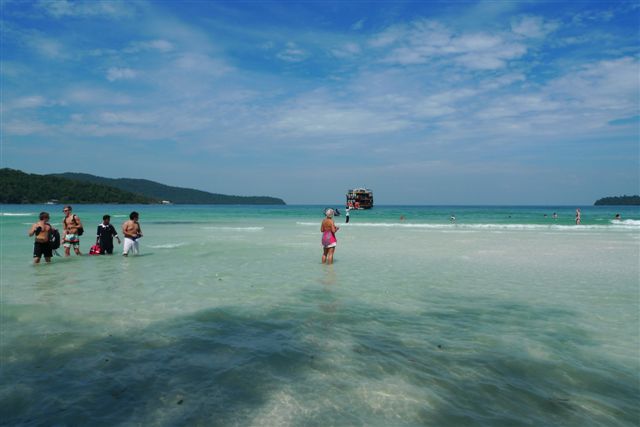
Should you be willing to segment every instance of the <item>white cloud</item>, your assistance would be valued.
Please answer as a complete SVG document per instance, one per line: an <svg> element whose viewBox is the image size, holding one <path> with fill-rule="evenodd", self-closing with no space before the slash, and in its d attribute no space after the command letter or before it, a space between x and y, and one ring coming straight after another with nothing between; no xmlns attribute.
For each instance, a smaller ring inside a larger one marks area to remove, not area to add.
<svg viewBox="0 0 640 427"><path fill-rule="evenodd" d="M123 94L95 87L76 87L68 89L66 93L62 96L64 104L65 103L72 106L91 106L114 105L125 105L133 103L135 99Z"/></svg>
<svg viewBox="0 0 640 427"><path fill-rule="evenodd" d="M79 0L75 1L65 0L41 0L37 3L37 7L56 18L71 17L110 17L114 18L131 17L136 13L132 4L119 0L102 1L85 1Z"/></svg>
<svg viewBox="0 0 640 427"><path fill-rule="evenodd" d="M363 29L366 19L363 18L356 22L351 26L351 29L355 31L359 31L359 30Z"/></svg>
<svg viewBox="0 0 640 427"><path fill-rule="evenodd" d="M341 103L331 99L330 95L321 91L315 91L304 95L280 108L273 123L272 127L283 132L288 135L308 135L312 136L335 135L362 135L395 131L409 127L411 122L394 114L388 109L377 111L373 108L358 105L357 102Z"/></svg>
<svg viewBox="0 0 640 427"><path fill-rule="evenodd" d="M515 39L507 33L467 33L457 34L441 24L434 21L421 20L413 22L410 26L405 25L392 27L373 37L369 44L375 48L387 48L391 50L382 57L384 63L404 65L425 64L440 59L448 60L471 69L489 70L502 68L506 66L508 61L523 56L527 51L527 47Z"/></svg>
<svg viewBox="0 0 640 427"><path fill-rule="evenodd" d="M44 123L40 122L36 120L26 119L12 119L2 124L5 132L9 135L28 135L45 134L49 133L49 127Z"/></svg>
<svg viewBox="0 0 640 427"><path fill-rule="evenodd" d="M137 74L135 70L128 68L111 67L107 71L107 80L111 81L111 82L119 80L126 80L135 78Z"/></svg>
<svg viewBox="0 0 640 427"><path fill-rule="evenodd" d="M38 95L34 95L32 96L28 96L19 98L10 103L11 109L24 109L37 108L46 105L47 103L46 99L42 96Z"/></svg>
<svg viewBox="0 0 640 427"><path fill-rule="evenodd" d="M154 39L156 40L142 41L138 41L130 43L124 50L125 53L136 53L142 51L155 51L165 53L172 51L175 47L172 43L166 40L162 39Z"/></svg>
<svg viewBox="0 0 640 427"><path fill-rule="evenodd" d="M280 59L287 62L299 62L303 61L308 57L308 53L302 49L298 47L295 43L289 42L286 46L284 50L280 51L276 56Z"/></svg>
<svg viewBox="0 0 640 427"><path fill-rule="evenodd" d="M553 93L579 102L583 107L587 107L611 110L626 110L632 113L638 111L640 98L640 63L637 58L627 57L617 59L601 61L584 65L568 74L555 80L549 84L549 88Z"/></svg>
<svg viewBox="0 0 640 427"><path fill-rule="evenodd" d="M545 21L543 18L534 16L526 16L513 21L512 20L511 28L514 33L525 37L534 38L541 38L554 31L560 26L556 21Z"/></svg>
<svg viewBox="0 0 640 427"><path fill-rule="evenodd" d="M186 71L212 77L220 76L233 70L234 69L221 60L200 53L190 52L181 55L171 64L173 69L170 68L165 71L169 72L182 73Z"/></svg>
<svg viewBox="0 0 640 427"><path fill-rule="evenodd" d="M340 58L347 58L355 56L361 53L361 49L359 44L352 42L347 42L338 47L331 50L331 52L335 57Z"/></svg>

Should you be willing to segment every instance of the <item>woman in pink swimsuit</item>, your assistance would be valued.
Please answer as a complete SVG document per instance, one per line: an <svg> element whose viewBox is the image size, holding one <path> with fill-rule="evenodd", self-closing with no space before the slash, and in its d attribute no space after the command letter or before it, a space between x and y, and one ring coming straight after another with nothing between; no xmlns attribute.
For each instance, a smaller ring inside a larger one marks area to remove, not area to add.
<svg viewBox="0 0 640 427"><path fill-rule="evenodd" d="M332 264L337 241L335 234L339 228L334 224L333 217L334 213L333 209L327 209L325 212L326 218L322 222L321 227L323 252L322 259L322 263Z"/></svg>

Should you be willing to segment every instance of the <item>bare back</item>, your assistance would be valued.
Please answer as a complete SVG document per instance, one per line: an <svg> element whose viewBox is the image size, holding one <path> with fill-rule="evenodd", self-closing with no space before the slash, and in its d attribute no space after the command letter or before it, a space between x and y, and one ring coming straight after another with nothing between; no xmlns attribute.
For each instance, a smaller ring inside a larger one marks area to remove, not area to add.
<svg viewBox="0 0 640 427"><path fill-rule="evenodd" d="M337 230L335 226L335 224L333 220L329 218L325 218L322 223L321 226L321 232L330 231L334 232L334 234Z"/></svg>

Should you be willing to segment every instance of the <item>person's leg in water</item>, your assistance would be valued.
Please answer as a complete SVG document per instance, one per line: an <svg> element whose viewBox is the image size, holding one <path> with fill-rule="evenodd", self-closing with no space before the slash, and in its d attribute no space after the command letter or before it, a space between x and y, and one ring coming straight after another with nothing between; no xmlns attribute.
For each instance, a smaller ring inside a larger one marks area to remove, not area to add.
<svg viewBox="0 0 640 427"><path fill-rule="evenodd" d="M333 264L334 253L335 251L335 247L333 247L328 249L327 260L327 264Z"/></svg>
<svg viewBox="0 0 640 427"><path fill-rule="evenodd" d="M323 264L326 263L327 259L327 256L330 249L325 247L326 248L323 248L322 262Z"/></svg>

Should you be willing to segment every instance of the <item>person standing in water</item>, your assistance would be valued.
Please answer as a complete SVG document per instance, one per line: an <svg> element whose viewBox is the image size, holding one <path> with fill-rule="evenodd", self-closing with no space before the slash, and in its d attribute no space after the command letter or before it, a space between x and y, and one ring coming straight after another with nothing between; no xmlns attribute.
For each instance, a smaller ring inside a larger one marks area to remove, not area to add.
<svg viewBox="0 0 640 427"><path fill-rule="evenodd" d="M346 221L344 222L349 223L350 217L350 208L351 207L347 206L346 211Z"/></svg>
<svg viewBox="0 0 640 427"><path fill-rule="evenodd" d="M126 221L122 226L122 229L124 237L123 256L128 256L129 252L133 250L133 254L138 255L139 253L139 247L138 240L143 236L140 225L138 221L139 215L136 211L132 211L130 215L130 220Z"/></svg>
<svg viewBox="0 0 640 427"><path fill-rule="evenodd" d="M45 212L41 212L39 215L39 221L33 224L28 234L30 238L35 235L33 258L35 264L40 263L41 257L44 255L46 263L50 263L53 253L49 239L49 235L53 228L49 223L49 213Z"/></svg>
<svg viewBox="0 0 640 427"><path fill-rule="evenodd" d="M97 236L96 243L99 244L101 250L100 253L103 254L113 254L113 238L115 237L120 245L121 242L117 233L117 232L112 224L110 224L110 215L103 215L103 222L97 226Z"/></svg>
<svg viewBox="0 0 640 427"><path fill-rule="evenodd" d="M63 220L64 235L63 242L65 256L70 256L70 249L73 247L75 255L81 255L79 248L79 236L83 234L83 226L78 216L72 213L72 207L68 205L63 210L65 217Z"/></svg>
<svg viewBox="0 0 640 427"><path fill-rule="evenodd" d="M327 209L325 212L326 218L321 222L322 242L323 249L322 262L324 264L332 264L334 259L334 254L337 244L337 240L334 234L340 229L335 224L333 218L334 213L333 209Z"/></svg>
<svg viewBox="0 0 640 427"><path fill-rule="evenodd" d="M581 212L579 208L577 208L576 211L575 219L576 225L580 225L581 223Z"/></svg>

